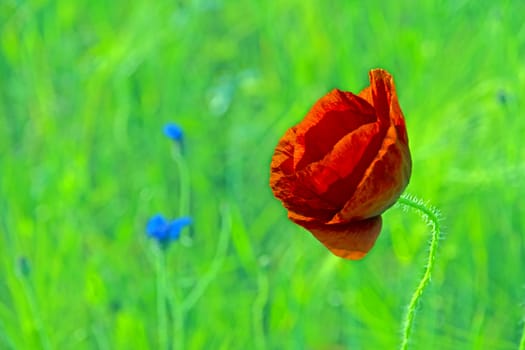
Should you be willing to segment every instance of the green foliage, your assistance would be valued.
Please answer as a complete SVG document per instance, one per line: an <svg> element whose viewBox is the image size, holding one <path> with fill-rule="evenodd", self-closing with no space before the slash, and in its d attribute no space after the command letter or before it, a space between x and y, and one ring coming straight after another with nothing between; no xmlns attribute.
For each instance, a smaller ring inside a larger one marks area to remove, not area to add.
<svg viewBox="0 0 525 350"><path fill-rule="evenodd" d="M302 118L315 100L334 87L357 92L367 84L367 70L380 66L392 72L407 123L414 168L408 191L434 204L443 213L443 233L430 282L417 311L409 348L415 349L515 349L524 344L525 260L525 150L523 146L525 97L525 26L522 19L525 8L523 1L367 1L227 1L223 0L103 2L55 0L6 1L0 2L0 314L0 349L156 349L159 345L156 262L143 228L150 215L160 212L175 218L188 203L180 184L189 181L190 193L188 212L195 224L167 252L165 278L174 299L167 316L169 344L177 344L176 333L184 328L184 349L390 349L399 347L405 309L424 269L430 237L429 229L419 217L393 206L384 216L384 228L372 252L362 261L345 261L332 256L310 234L292 224L268 187L269 163L275 144L284 131ZM190 178L180 179L180 164L173 161L170 142L162 133L162 126L172 120L185 130L183 154Z"/></svg>

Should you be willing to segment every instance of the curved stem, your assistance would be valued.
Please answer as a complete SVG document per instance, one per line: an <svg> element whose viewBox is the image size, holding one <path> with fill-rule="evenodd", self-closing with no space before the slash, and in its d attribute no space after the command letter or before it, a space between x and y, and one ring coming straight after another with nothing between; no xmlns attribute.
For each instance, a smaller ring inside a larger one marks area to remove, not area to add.
<svg viewBox="0 0 525 350"><path fill-rule="evenodd" d="M440 213L435 209L427 206L420 200L408 195L404 195L397 201L401 205L416 210L427 224L431 227L431 237L429 249L429 253L425 270L423 275L410 300L405 317L402 335L401 349L404 350L408 349L408 344L412 330L418 304L425 289L431 280L431 276L435 261L438 244L441 232L439 219Z"/></svg>
<svg viewBox="0 0 525 350"><path fill-rule="evenodd" d="M200 279L191 292L187 295L182 303L182 309L186 311L190 310L203 294L210 283L211 283L218 273L221 266L225 258L227 252L229 240L228 240L231 229L232 222L231 221L231 214L229 208L225 205L222 210L222 226L219 235L219 241L217 245L216 252L210 267L206 274Z"/></svg>

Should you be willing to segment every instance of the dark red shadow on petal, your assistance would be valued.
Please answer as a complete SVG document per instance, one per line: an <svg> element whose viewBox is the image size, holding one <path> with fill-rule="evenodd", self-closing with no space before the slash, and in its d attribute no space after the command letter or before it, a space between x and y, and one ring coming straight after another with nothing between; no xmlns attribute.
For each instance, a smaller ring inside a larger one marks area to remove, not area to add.
<svg viewBox="0 0 525 350"><path fill-rule="evenodd" d="M295 171L299 171L307 165L320 160L329 152L339 140L349 133L358 128L362 125L375 122L376 118L374 110L371 105L361 98L349 92L344 92L336 89L320 100L313 106L304 120L297 127L298 132L297 139L297 146L300 151L295 154L300 159L295 159Z"/></svg>
<svg viewBox="0 0 525 350"><path fill-rule="evenodd" d="M364 174L371 164L377 155L377 153L381 147L384 138L386 134L386 130L380 129L377 134L373 135L366 141L368 145L363 155L356 163L355 167L349 175L336 181L329 185L328 190L323 194L323 198L337 206L341 210L350 197L352 197ZM332 164L333 167L337 167L339 164ZM353 155L350 153L349 157Z"/></svg>
<svg viewBox="0 0 525 350"><path fill-rule="evenodd" d="M381 69L376 69L369 72L371 93L374 107L379 122L389 125L391 121L390 116L390 106L392 101L392 97L395 97L395 90L392 91L393 87L392 78L389 73Z"/></svg>
<svg viewBox="0 0 525 350"><path fill-rule="evenodd" d="M302 216L314 219L317 221L327 222L338 212L340 208L335 207L330 203L313 192L307 187L298 182L295 176L291 175L291 176L272 177L271 185L275 196L282 201L284 207L297 216Z"/></svg>

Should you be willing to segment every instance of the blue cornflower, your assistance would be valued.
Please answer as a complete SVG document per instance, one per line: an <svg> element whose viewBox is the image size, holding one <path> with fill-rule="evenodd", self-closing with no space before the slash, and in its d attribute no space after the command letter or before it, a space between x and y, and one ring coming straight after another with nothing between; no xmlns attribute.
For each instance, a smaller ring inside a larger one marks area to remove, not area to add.
<svg viewBox="0 0 525 350"><path fill-rule="evenodd" d="M176 142L182 142L183 136L183 132L182 128L178 125L173 123L167 123L164 127L164 134L171 139Z"/></svg>
<svg viewBox="0 0 525 350"><path fill-rule="evenodd" d="M146 226L146 231L148 236L155 239L163 245L167 245L170 241L177 240L180 236L180 231L186 226L190 225L192 221L190 217L183 217L173 220L167 220L163 215L157 214L151 218L148 222Z"/></svg>

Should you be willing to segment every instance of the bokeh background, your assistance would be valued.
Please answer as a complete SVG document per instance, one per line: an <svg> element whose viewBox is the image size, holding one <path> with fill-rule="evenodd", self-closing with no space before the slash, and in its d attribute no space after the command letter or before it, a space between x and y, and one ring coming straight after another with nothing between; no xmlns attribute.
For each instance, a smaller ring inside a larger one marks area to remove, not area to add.
<svg viewBox="0 0 525 350"><path fill-rule="evenodd" d="M393 74L407 123L414 168L407 192L433 204L442 211L444 228L432 280L420 303L410 344L412 349L518 349L524 328L525 266L525 30L523 1L230 1L222 0L166 1L2 0L0 10L0 349L159 349L155 245L144 232L147 219L159 212L169 217L191 215L194 224L167 250L167 281L173 305L167 315L169 345L183 344L183 349L394 349L399 346L405 308L425 266L430 232L417 213L393 207L384 216L384 227L374 249L362 261L346 261L333 256L308 233L289 222L280 203L274 199L268 185L269 163L276 142L286 129L299 121L316 100L334 87L357 92L368 84L367 70L381 66ZM172 157L174 144L161 133L166 122L175 122L184 129L184 159L189 172L190 205L185 214L180 211L180 172Z"/></svg>

